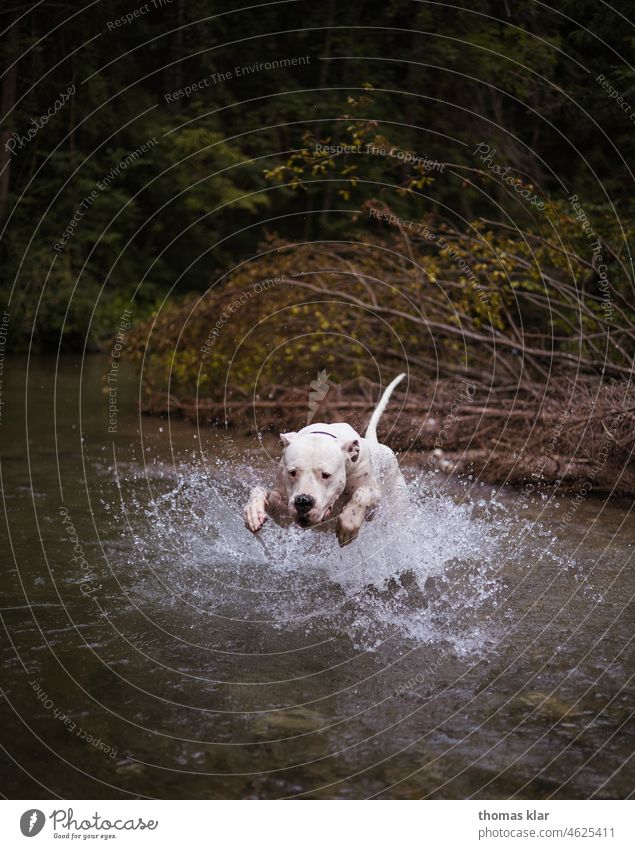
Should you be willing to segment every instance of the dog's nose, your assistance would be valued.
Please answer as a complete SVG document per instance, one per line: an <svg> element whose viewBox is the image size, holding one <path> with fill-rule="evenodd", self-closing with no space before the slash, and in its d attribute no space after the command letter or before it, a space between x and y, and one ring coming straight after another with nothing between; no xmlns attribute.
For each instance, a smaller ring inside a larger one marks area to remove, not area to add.
<svg viewBox="0 0 635 849"><path fill-rule="evenodd" d="M307 494L301 494L295 497L294 502L295 507L298 513L306 513L313 507L315 503L315 499L311 496Z"/></svg>

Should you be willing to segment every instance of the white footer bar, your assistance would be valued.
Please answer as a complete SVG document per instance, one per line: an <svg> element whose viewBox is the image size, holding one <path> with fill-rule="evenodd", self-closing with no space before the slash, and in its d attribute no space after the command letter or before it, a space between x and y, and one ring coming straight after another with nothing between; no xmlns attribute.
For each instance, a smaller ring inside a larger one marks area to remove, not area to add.
<svg viewBox="0 0 635 849"><path fill-rule="evenodd" d="M635 844L635 802L627 801L319 801L96 801L92 800L58 801L0 801L0 844L9 848L81 845L195 849L199 847L256 847L262 849L337 849L348 846L357 849L384 849L389 846L408 847L534 847L604 847L631 849Z"/></svg>

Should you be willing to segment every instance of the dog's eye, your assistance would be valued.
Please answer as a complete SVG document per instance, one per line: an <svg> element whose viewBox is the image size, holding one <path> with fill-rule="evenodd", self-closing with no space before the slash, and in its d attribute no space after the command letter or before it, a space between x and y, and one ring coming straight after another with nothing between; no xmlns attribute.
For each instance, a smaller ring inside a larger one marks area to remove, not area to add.
<svg viewBox="0 0 635 849"><path fill-rule="evenodd" d="M322 477L323 479L327 479L331 477L331 473L323 472L322 473Z"/></svg>
<svg viewBox="0 0 635 849"><path fill-rule="evenodd" d="M295 477L296 475L296 470L289 470L289 472L288 472L291 477Z"/></svg>

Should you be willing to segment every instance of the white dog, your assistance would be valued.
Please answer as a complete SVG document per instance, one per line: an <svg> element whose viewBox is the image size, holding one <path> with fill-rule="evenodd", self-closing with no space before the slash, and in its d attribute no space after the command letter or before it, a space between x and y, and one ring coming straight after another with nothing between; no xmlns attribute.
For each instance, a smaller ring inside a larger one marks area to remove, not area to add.
<svg viewBox="0 0 635 849"><path fill-rule="evenodd" d="M372 415L364 437L360 437L348 423L310 424L298 432L285 433L280 436L284 449L274 489L254 488L244 509L245 525L254 533L260 530L269 514L274 520L286 516L303 528L316 526L338 512L337 533L339 544L345 546L356 538L368 511L375 507L381 499L388 497L395 506L407 503L407 488L394 454L390 448L378 442L376 428L393 391L405 375L401 374L390 383Z"/></svg>

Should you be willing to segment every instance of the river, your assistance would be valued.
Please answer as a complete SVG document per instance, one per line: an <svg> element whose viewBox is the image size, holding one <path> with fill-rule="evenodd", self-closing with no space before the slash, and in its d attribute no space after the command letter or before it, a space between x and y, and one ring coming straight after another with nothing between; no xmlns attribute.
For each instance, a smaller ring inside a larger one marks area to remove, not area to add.
<svg viewBox="0 0 635 849"><path fill-rule="evenodd" d="M339 549L333 531L283 530L268 523L257 538L245 531L240 512L250 484L271 476L276 443L139 415L137 378L132 366L123 365L105 395L109 359L91 355L83 360L7 357L4 367L0 456L6 535L1 593L4 793L14 798L565 798L623 798L633 792L632 655L635 530L631 503L587 498L573 510L571 499L532 496L426 471L420 457L401 458L414 503L397 527L379 514L346 549Z"/></svg>

